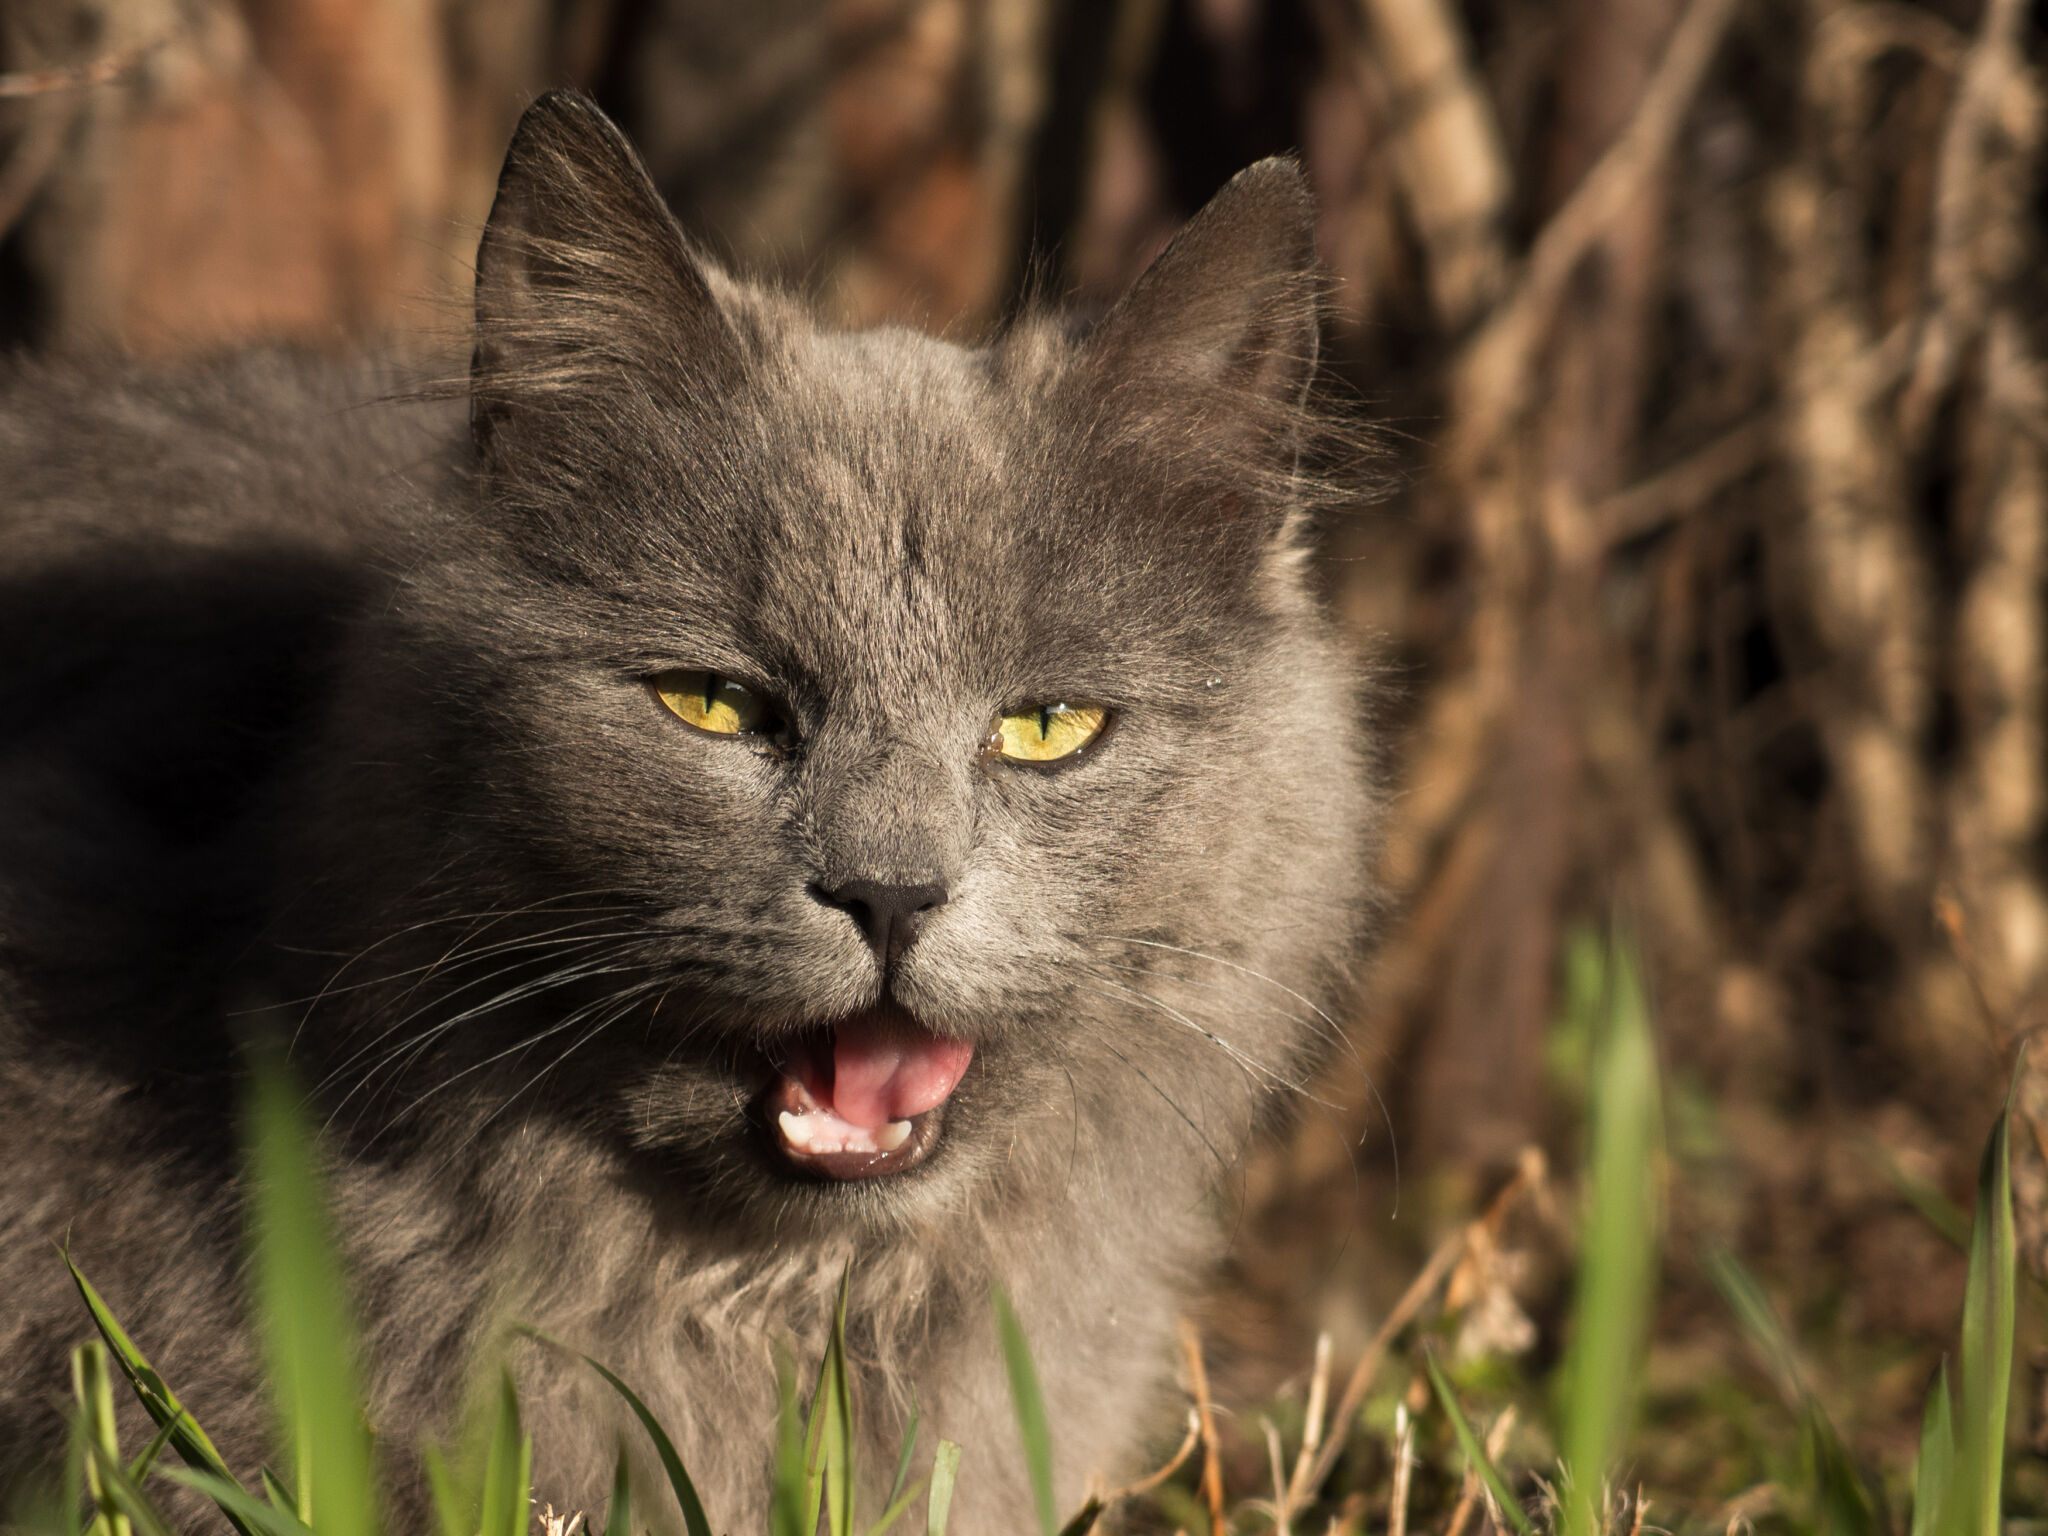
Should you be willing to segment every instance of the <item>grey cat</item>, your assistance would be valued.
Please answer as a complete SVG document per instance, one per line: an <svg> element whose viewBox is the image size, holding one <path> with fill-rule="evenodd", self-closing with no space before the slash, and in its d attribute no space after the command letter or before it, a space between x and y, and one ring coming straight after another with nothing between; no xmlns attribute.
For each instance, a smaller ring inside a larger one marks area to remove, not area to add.
<svg viewBox="0 0 2048 1536"><path fill-rule="evenodd" d="M240 1043L281 1033L322 1117L395 1507L421 1508L411 1446L451 1426L455 1383L520 1320L610 1363L670 1427L724 1530L763 1526L779 1339L813 1363L841 1270L851 1261L850 1347L875 1467L918 1391L925 1423L967 1447L954 1518L970 1534L1032 1524L988 1300L999 1281L1035 1341L1066 1507L1091 1473L1121 1479L1163 1428L1175 1308L1219 1249L1224 1175L1335 1043L1331 1020L1368 927L1367 846L1375 822L1359 681L1310 588L1305 534L1326 490L1304 458L1343 436L1309 401L1317 332L1311 209L1298 171L1270 160L1234 179L1099 324L1028 315L981 349L892 329L843 335L694 255L618 131L582 98L549 94L519 125L478 258L475 356L462 402L396 398L391 378L260 355L175 372L18 366L0 417L0 1450L17 1476L60 1435L66 1350L89 1331L53 1246L62 1238L232 1460L254 1467L269 1428L240 1316L233 1109ZM617 1444L644 1446L607 1388L569 1355L524 1342L512 1354L536 1448L535 1492L562 1508L602 1509Z"/></svg>

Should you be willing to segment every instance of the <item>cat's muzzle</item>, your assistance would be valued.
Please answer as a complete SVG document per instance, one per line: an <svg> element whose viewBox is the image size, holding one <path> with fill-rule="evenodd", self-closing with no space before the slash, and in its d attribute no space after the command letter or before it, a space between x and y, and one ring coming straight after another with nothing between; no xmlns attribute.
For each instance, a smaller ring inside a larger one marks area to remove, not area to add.
<svg viewBox="0 0 2048 1536"><path fill-rule="evenodd" d="M903 1172L923 1161L940 1140L945 1107L973 1058L973 1043L926 1030L902 1009L884 1003L802 1037L782 1048L764 1103L767 1130L779 1153L800 1172L835 1180L864 1179Z"/></svg>

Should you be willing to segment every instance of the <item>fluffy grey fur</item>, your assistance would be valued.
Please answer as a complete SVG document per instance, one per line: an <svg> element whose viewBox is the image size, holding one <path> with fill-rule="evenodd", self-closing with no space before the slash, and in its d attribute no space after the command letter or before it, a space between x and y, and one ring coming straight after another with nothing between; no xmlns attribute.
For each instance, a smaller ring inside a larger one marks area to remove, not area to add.
<svg viewBox="0 0 2048 1536"><path fill-rule="evenodd" d="M393 1496L418 1508L410 1446L448 1429L465 1372L518 1319L606 1359L670 1426L724 1529L762 1527L779 1338L810 1366L842 1267L853 1260L850 1344L875 1467L917 1387L927 1426L966 1445L956 1528L991 1533L1032 1523L987 1301L1000 1280L1036 1342L1067 1505L1092 1470L1119 1479L1158 1430L1174 1309L1218 1247L1223 1176L1321 1058L1365 922L1371 806L1357 683L1304 575L1316 317L1310 209L1298 172L1269 161L1237 177L1098 326L1033 316L973 350L896 329L840 335L692 254L618 132L585 101L558 93L531 108L514 140L480 256L470 400L351 406L391 381L260 356L168 376L23 366L6 389L0 439L0 1457L57 1443L66 1350L88 1331L53 1246L62 1237L230 1456L253 1467L268 1429L238 1317L239 1228L232 1123L237 1042L268 1026L284 1033L324 1118ZM976 1043L933 1155L904 1174L839 1184L797 1178L772 1148L758 1106L777 1039L875 1004L884 991L929 1027ZM536 1446L539 1496L596 1511L628 1421L587 1367L530 1343L512 1353ZM1107 704L1114 720L1098 746L1058 772L987 760L977 750L1002 710L1055 698ZM663 712L645 679L676 666L714 667L775 700L788 729L775 740L709 737ZM847 911L815 894L848 879L941 883L950 895L894 967L880 967Z"/></svg>

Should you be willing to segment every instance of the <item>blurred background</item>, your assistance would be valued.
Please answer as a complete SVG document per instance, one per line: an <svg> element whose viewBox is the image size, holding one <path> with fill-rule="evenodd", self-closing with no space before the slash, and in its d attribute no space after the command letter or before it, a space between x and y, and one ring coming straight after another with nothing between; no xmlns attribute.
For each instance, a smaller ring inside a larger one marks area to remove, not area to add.
<svg viewBox="0 0 2048 1536"><path fill-rule="evenodd" d="M1298 153L1320 202L1332 389L1381 427L1380 495L1331 520L1323 540L1330 601L1379 666L1391 823L1376 857L1395 912L1350 1022L1371 1079L1337 1068L1291 1140L1248 1171L1232 1269L1201 1312L1223 1400L1253 1404L1304 1367L1319 1328L1353 1355L1445 1228L1481 1208L1537 1147L1567 1197L1577 1157L1583 1038L1557 1020L1568 933L1622 912L1646 954L1671 1094L1668 1239L1645 1476L1711 1501L1763 1475L1739 1425L1706 1407L1747 1366L1698 1271L1708 1245L1729 1243L1765 1278L1811 1355L1812 1384L1860 1454L1903 1465L1927 1376L1957 1317L1963 1272L1951 1226L2019 1040L2039 1025L2048 970L2048 611L2048 376L2044 370L2042 14L2011 0L0 0L0 345L35 350L125 349L158 358L273 340L337 351L447 344L510 126L536 90L577 85L625 124L687 227L726 259L809 292L830 318L983 335L1030 293L1108 301L1227 176L1261 155ZM1462 1351L1538 1379L1556 1357L1568 1202L1538 1200L1457 1276L1446 1305ZM2023 1240L2038 1271L2048 1193L2048 1051L2037 1051L2015 1140ZM2022 1433L2048 1445L2032 1363Z"/></svg>

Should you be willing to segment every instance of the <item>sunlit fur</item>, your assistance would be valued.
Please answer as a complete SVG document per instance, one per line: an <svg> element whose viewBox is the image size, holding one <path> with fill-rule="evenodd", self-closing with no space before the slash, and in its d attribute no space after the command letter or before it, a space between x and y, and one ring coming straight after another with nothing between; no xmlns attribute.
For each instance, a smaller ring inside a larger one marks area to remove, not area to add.
<svg viewBox="0 0 2048 1536"><path fill-rule="evenodd" d="M1124 1476L1162 1427L1173 1313L1220 1249L1226 1175L1330 1052L1367 921L1372 802L1359 681L1312 591L1305 551L1336 437L1310 404L1316 313L1310 213L1298 171L1270 161L1237 178L1099 325L1029 314L985 346L818 328L794 301L724 275L688 250L613 128L576 97L546 97L521 124L479 260L477 351L468 401L343 408L393 381L261 357L184 371L21 369L0 425L0 1207L0 1458L57 1445L65 1350L87 1330L52 1247L62 1236L239 1467L261 1460L268 1422L238 1319L232 1042L257 1031L287 1040L325 1125L388 1473L416 1528L421 1487L407 1448L448 1425L466 1372L519 1319L607 1360L671 1428L723 1530L761 1529L780 1337L810 1362L843 1265L854 1262L849 1344L875 1468L916 1386L926 1426L965 1445L955 1528L1015 1531L1030 1507L988 1313L989 1282L1005 1284L1037 1348L1066 1505L1092 1470ZM910 1174L835 1186L791 1177L752 1111L775 1039L876 1003L885 982L849 912L817 896L855 878L946 886L886 985L926 1026L976 1042L935 1152ZM618 1440L646 1445L585 1366L531 1342L513 1349L545 1500L597 1512ZM1022 701L1069 699L1109 712L1100 741L1054 772L986 752L990 723ZM780 714L775 739L685 729L647 682L681 668L747 679ZM648 1479L635 1514L674 1523Z"/></svg>

